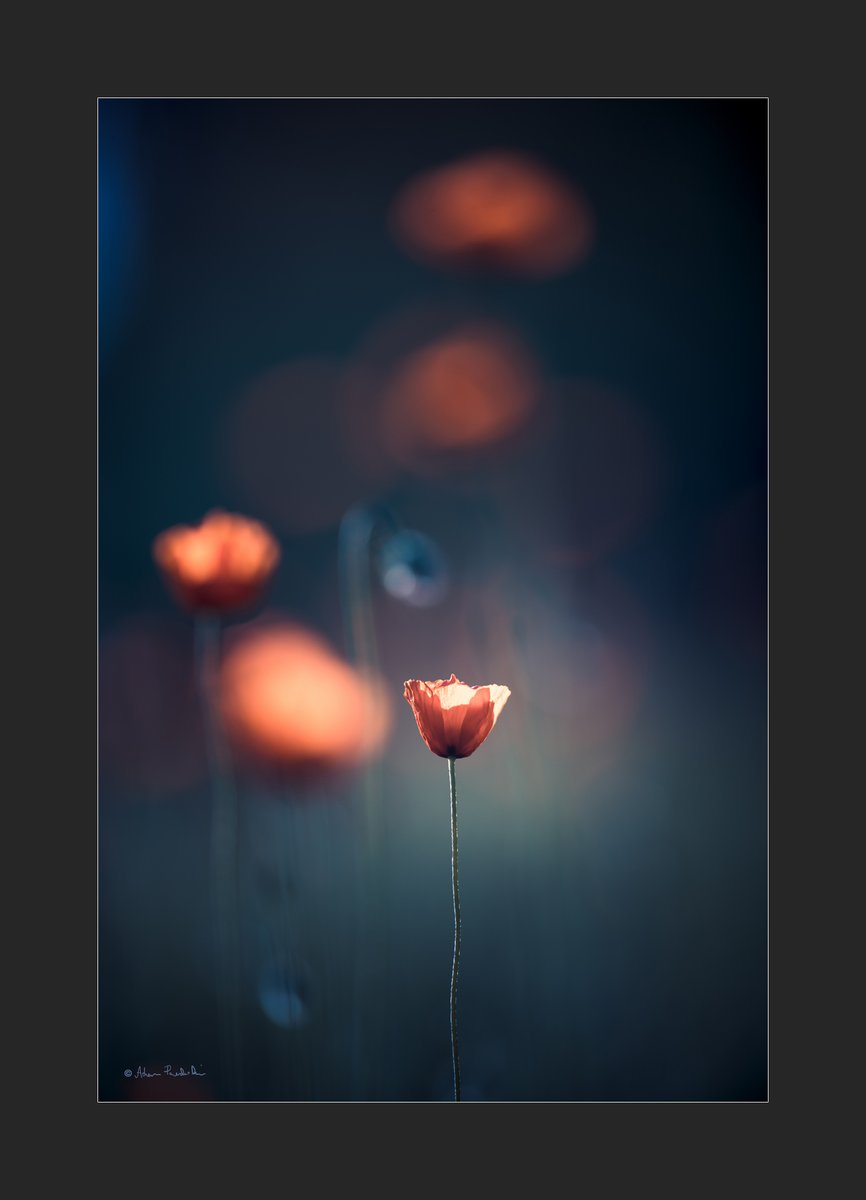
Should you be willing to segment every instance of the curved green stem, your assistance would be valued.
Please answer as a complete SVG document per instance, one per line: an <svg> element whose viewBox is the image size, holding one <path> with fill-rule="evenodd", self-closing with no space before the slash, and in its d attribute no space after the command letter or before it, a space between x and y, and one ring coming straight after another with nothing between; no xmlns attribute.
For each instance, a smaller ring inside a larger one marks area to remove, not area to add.
<svg viewBox="0 0 866 1200"><path fill-rule="evenodd" d="M450 1009L452 1052L455 1103L461 1101L460 1067L458 1041L456 1000L461 941L461 926L458 871L457 803L455 775L455 758L448 758L451 810L452 882L455 934L451 982Z"/></svg>

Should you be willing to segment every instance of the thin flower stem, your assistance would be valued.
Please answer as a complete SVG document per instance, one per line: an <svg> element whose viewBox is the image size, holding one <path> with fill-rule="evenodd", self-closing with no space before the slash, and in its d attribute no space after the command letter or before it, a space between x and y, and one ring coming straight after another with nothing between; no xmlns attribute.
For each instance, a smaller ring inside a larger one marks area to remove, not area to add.
<svg viewBox="0 0 866 1200"><path fill-rule="evenodd" d="M211 881L221 1065L224 1086L228 1099L240 1099L243 1091L241 1058L239 953L240 943L237 802L219 718L217 696L220 650L220 623L218 617L199 616L196 621L196 656L212 794L211 845Z"/></svg>
<svg viewBox="0 0 866 1200"><path fill-rule="evenodd" d="M457 1026L457 986L461 941L461 926L458 869L457 801L455 775L455 758L448 758L451 808L452 883L455 935L451 982L450 1009L452 1052L455 1103L461 1101L460 1069Z"/></svg>

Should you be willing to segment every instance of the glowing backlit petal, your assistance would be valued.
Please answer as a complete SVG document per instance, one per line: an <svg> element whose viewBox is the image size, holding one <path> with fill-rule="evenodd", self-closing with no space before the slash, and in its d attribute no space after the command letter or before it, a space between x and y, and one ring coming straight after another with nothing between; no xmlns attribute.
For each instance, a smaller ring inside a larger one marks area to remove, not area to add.
<svg viewBox="0 0 866 1200"><path fill-rule="evenodd" d="M454 758L468 757L482 744L493 728L510 694L508 687L494 684L478 687L465 684L452 674L447 680L440 679L433 681L409 680L404 683L404 697L412 708L420 734L430 750L441 757Z"/></svg>

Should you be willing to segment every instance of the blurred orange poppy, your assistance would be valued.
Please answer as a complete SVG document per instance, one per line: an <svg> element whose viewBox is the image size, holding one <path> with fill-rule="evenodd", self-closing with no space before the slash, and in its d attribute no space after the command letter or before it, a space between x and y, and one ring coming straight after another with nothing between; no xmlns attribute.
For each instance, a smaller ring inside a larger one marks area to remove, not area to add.
<svg viewBox="0 0 866 1200"><path fill-rule="evenodd" d="M409 355L396 371L384 394L383 409L386 441L397 457L411 462L425 452L442 453L469 451L506 440L523 426L537 400L539 382L532 358L520 343L494 324L466 324Z"/></svg>
<svg viewBox="0 0 866 1200"><path fill-rule="evenodd" d="M511 693L508 687L494 684L476 687L460 682L453 673L449 679L430 682L411 680L404 683L404 696L412 708L420 734L430 750L441 758L464 758L474 753L489 735Z"/></svg>
<svg viewBox="0 0 866 1200"><path fill-rule="evenodd" d="M325 769L353 766L376 753L387 735L390 712L380 685L359 674L354 668L338 657L322 639L298 625L269 624L241 630L227 649L221 673L220 696L224 726L235 747L262 763L301 775L316 774Z"/></svg>
<svg viewBox="0 0 866 1200"><path fill-rule="evenodd" d="M552 275L572 267L587 255L593 236L593 220L584 198L564 179L524 154L494 151L474 155L420 175L410 181L398 196L391 216L397 237L411 253L436 265L499 270L540 277Z"/></svg>
<svg viewBox="0 0 866 1200"><path fill-rule="evenodd" d="M258 600L279 562L280 552L277 542L264 525L248 518L216 510L208 514L198 527L176 526L162 533L154 542L153 554L170 590L181 603L193 611L220 613L247 608Z"/></svg>

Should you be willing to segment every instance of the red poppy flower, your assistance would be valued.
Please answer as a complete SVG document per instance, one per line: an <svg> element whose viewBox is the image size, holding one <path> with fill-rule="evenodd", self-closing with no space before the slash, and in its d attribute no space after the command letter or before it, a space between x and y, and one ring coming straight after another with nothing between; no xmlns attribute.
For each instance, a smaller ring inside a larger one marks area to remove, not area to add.
<svg viewBox="0 0 866 1200"><path fill-rule="evenodd" d="M509 687L493 684L476 688L460 681L453 673L449 679L430 682L411 680L404 683L404 697L412 707L420 734L430 750L442 758L464 758L474 753L489 735L510 694Z"/></svg>
<svg viewBox="0 0 866 1200"><path fill-rule="evenodd" d="M280 558L279 546L268 530L257 521L220 511L213 511L196 527L178 526L165 531L154 542L153 553L170 589L181 603L196 612L229 612L248 607L259 599Z"/></svg>

